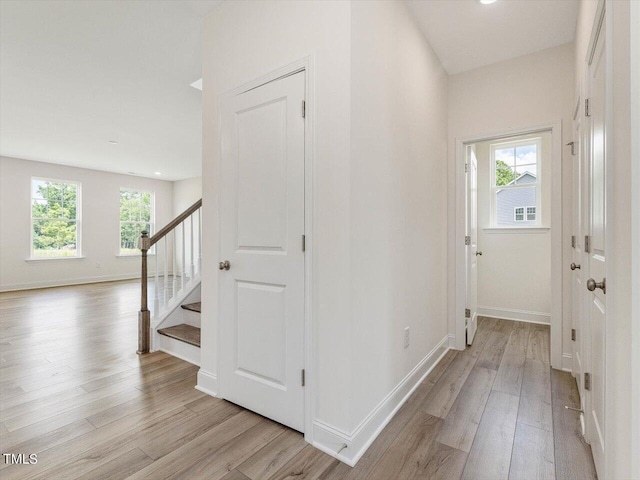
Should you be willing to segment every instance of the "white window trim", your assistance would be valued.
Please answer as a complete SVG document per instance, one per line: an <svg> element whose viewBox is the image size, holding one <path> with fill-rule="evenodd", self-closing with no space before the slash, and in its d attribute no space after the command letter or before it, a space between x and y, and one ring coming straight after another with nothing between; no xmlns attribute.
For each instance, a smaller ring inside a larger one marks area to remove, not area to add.
<svg viewBox="0 0 640 480"><path fill-rule="evenodd" d="M29 191L30 237L29 257L26 261L70 260L86 258L82 254L82 183L78 181L33 176L30 180ZM34 256L34 251L33 244L34 240L33 231L33 224L34 220L33 213L33 181L38 181L67 184L71 184L76 186L76 219L54 218L56 219L38 218L38 220L71 221L76 221L76 255L72 256L50 257L38 257Z"/></svg>
<svg viewBox="0 0 640 480"><path fill-rule="evenodd" d="M535 222L525 225L516 227L521 229L532 228L540 228L542 225L540 212L542 212L542 188L541 179L543 174L542 167L542 137L535 137L524 139L493 143L490 146L490 229L502 229L510 227L497 224L497 192L500 190L524 188L535 186L536 190L536 218ZM510 148L514 148L536 144L536 166L537 173L535 182L523 184L519 184L507 186L495 186L496 172L495 151L499 149ZM525 220L526 218L526 208L525 210Z"/></svg>
<svg viewBox="0 0 640 480"><path fill-rule="evenodd" d="M116 257L120 258L141 257L141 253L140 252L125 254L127 253L122 253L121 244L121 239L122 223L148 223L150 227L149 237L154 234L155 226L155 191L124 187L119 187L119 194L118 215L120 220L120 203L121 199L120 195L122 191L141 193L149 193L151 196L151 208L150 221L148 222L125 221L119 220L118 239L118 247ZM148 255L155 255L155 246L151 246L153 247L148 251Z"/></svg>

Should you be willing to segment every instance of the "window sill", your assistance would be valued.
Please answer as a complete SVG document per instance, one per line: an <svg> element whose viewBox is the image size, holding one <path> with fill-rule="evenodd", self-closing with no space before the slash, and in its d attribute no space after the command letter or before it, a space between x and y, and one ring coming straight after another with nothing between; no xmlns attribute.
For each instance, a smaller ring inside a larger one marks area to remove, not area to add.
<svg viewBox="0 0 640 480"><path fill-rule="evenodd" d="M30 262L51 261L72 260L79 260L87 258L84 256L74 256L72 257L34 257L25 259L26 262Z"/></svg>
<svg viewBox="0 0 640 480"><path fill-rule="evenodd" d="M488 227L483 229L483 231L488 234L542 234L546 233L550 231L550 227Z"/></svg>

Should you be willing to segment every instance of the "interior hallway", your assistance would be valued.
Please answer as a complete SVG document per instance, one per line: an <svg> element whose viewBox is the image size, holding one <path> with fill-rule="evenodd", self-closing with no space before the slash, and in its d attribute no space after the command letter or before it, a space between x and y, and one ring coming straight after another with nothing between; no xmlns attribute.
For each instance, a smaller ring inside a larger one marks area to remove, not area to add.
<svg viewBox="0 0 640 480"><path fill-rule="evenodd" d="M463 352L450 351L408 400L353 470L304 442L300 434L243 409L195 390L197 367L160 352L136 357L139 282L116 282L0 294L0 330L2 334L0 374L0 446L3 453L38 453L36 465L0 465L2 479L149 478L252 480L293 478L362 480L417 479L590 479L596 477L590 451L579 435L578 414L563 406L579 407L577 388L571 375L549 369L549 327L485 318L480 320L474 345Z"/></svg>

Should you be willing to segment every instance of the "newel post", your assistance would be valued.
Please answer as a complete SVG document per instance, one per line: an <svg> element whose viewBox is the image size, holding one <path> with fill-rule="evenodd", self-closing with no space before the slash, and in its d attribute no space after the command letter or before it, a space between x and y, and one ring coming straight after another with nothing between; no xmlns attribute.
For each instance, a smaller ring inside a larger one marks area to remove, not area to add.
<svg viewBox="0 0 640 480"><path fill-rule="evenodd" d="M138 347L137 354L144 354L149 352L150 336L150 328L151 314L148 308L148 292L147 253L151 246L151 242L147 231L142 231L139 241L139 247L141 251L141 308L138 315Z"/></svg>

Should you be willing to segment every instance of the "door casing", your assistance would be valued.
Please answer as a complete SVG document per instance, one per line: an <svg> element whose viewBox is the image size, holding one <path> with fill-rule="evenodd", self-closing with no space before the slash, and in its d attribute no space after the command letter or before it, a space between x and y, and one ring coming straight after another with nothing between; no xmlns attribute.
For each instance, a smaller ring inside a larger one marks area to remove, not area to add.
<svg viewBox="0 0 640 480"><path fill-rule="evenodd" d="M551 216L549 224L551 231L551 282L550 286L551 308L551 364L553 368L562 369L563 292L562 235L562 121L556 121L549 123L491 133L481 134L456 139L456 167L455 188L456 194L455 217L455 294L449 303L449 311L453 313L455 324L454 337L449 347L464 351L466 341L465 336L465 319L464 314L466 298L466 249L464 242L466 227L466 188L465 167L466 145L492 140L550 130L552 137L551 196Z"/></svg>

